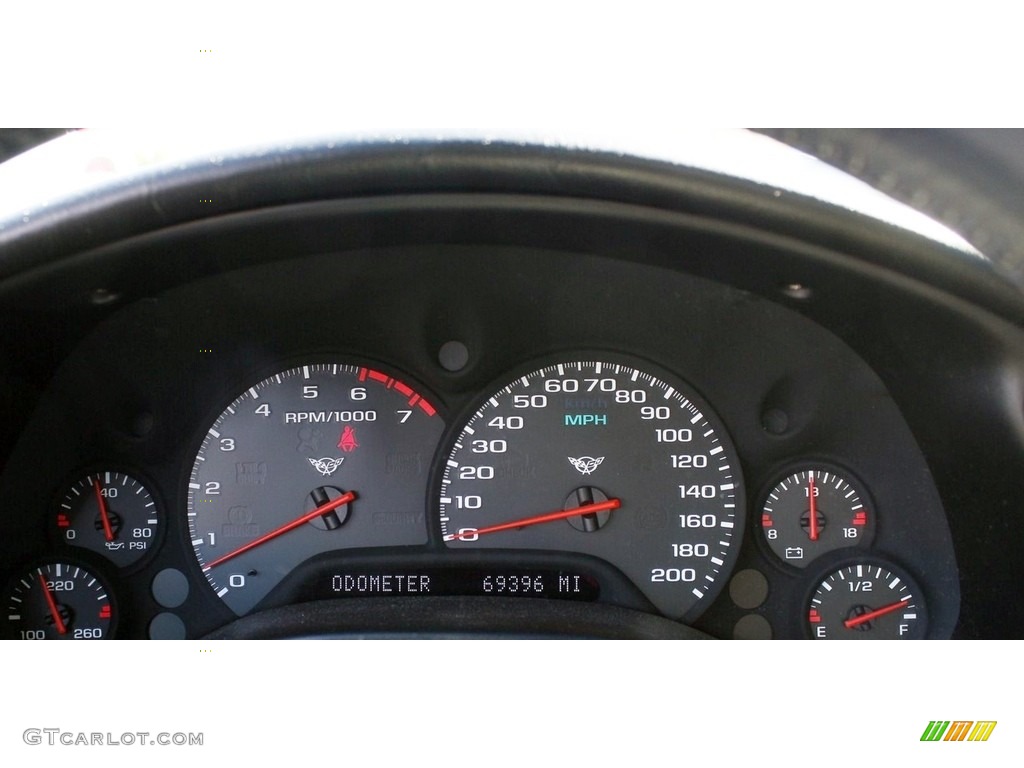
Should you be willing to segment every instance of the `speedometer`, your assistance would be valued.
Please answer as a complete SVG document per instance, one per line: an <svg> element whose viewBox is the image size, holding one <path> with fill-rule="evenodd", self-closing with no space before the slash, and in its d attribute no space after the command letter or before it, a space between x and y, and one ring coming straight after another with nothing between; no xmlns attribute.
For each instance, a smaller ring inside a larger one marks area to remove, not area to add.
<svg viewBox="0 0 1024 768"><path fill-rule="evenodd" d="M712 409L688 384L643 362L603 355L597 360L556 362L515 378L483 401L458 434L444 466L439 503L441 532L448 548L494 548L565 551L601 558L623 571L663 614L686 620L694 619L722 588L738 553L742 535L743 485L738 457L727 433Z"/></svg>

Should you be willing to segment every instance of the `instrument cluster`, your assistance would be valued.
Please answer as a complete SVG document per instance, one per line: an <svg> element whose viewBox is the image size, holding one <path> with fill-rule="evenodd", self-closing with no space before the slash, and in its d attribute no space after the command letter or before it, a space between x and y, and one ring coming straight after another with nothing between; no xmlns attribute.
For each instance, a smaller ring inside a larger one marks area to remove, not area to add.
<svg viewBox="0 0 1024 768"><path fill-rule="evenodd" d="M788 307L703 278L630 260L526 249L454 246L314 255L228 270L127 305L95 329L65 360L0 479L9 506L4 522L21 546L3 543L5 637L26 639L189 638L206 636L242 618L285 606L376 598L496 598L614 606L671 619L721 638L886 639L951 636L957 613L957 574L946 518L920 449L879 376L840 339Z"/></svg>

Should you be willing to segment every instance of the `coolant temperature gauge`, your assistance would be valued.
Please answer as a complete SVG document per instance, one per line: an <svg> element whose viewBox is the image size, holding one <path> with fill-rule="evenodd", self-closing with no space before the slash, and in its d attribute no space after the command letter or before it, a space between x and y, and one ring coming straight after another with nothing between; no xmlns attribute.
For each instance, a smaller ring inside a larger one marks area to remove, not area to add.
<svg viewBox="0 0 1024 768"><path fill-rule="evenodd" d="M846 473L823 467L813 467L789 473L768 492L761 509L761 528L767 545L781 561L790 566L804 568L815 559L828 552L848 547L867 546L874 536L875 513L867 507L866 496L859 483Z"/></svg>
<svg viewBox="0 0 1024 768"><path fill-rule="evenodd" d="M116 625L116 611L110 589L102 578L83 566L67 561L54 561L35 566L11 581L3 597L3 603L6 608L6 620L0 627L0 636L9 639L33 640L56 639L64 640L107 639L113 637Z"/></svg>

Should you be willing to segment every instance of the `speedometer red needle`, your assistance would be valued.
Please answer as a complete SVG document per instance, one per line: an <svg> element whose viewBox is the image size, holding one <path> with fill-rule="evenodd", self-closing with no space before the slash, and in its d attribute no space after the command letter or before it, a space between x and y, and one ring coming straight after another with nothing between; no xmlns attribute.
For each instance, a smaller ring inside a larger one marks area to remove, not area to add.
<svg viewBox="0 0 1024 768"><path fill-rule="evenodd" d="M817 515L815 493L815 488L813 474L809 472L808 490L810 501L810 527L809 536L811 541L817 541L819 537L819 533L817 521Z"/></svg>
<svg viewBox="0 0 1024 768"><path fill-rule="evenodd" d="M602 502L580 506L567 510L561 510L556 512L529 517L465 532L450 534L444 537L446 541L472 538L480 535L560 520L579 515L617 509L621 507L620 499L613 498Z"/></svg>
<svg viewBox="0 0 1024 768"><path fill-rule="evenodd" d="M100 484L97 478L93 483L98 504L106 541L110 542L114 540L114 534L111 526L104 496L103 496Z"/></svg>
<svg viewBox="0 0 1024 768"><path fill-rule="evenodd" d="M226 554L205 565L203 569L204 572L267 542L272 540L318 517L355 500L357 496L354 492L350 491L320 506L313 510Z"/></svg>
<svg viewBox="0 0 1024 768"><path fill-rule="evenodd" d="M879 617L895 611L906 606L906 601L899 601L886 606L856 617L844 621L844 626L849 629Z"/></svg>
<svg viewBox="0 0 1024 768"><path fill-rule="evenodd" d="M39 578L46 600L49 609L53 618L59 634L66 634L67 628L61 617L55 600L47 584L46 578L40 572Z"/></svg>

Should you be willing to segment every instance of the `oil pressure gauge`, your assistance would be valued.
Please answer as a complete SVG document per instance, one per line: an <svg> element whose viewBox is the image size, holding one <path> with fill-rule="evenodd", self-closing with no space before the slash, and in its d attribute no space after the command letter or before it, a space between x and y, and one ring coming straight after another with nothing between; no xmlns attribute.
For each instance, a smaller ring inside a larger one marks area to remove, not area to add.
<svg viewBox="0 0 1024 768"><path fill-rule="evenodd" d="M113 471L101 471L89 474L70 485L50 519L50 534L55 543L84 548L101 555L120 568L134 565L151 552L157 540L161 518L155 500L144 484L125 473Z"/></svg>
<svg viewBox="0 0 1024 768"><path fill-rule="evenodd" d="M823 466L812 466L787 473L768 493L761 507L761 528L767 546L784 564L802 569L818 557L830 551L869 544L874 537L875 513L868 506L866 494L859 482L847 472Z"/></svg>

